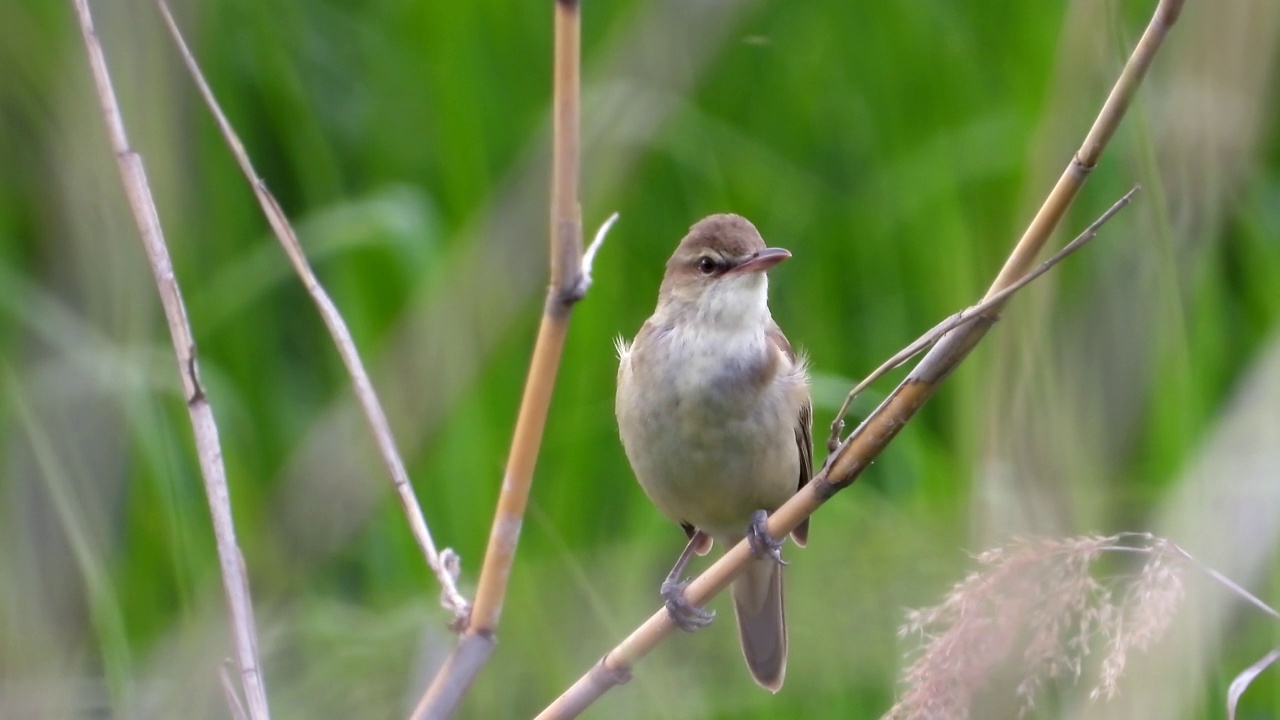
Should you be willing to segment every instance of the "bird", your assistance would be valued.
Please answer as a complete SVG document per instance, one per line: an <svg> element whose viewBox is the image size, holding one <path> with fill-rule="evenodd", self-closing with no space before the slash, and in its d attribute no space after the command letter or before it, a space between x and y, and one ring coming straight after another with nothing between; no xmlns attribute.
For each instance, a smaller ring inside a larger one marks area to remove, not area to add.
<svg viewBox="0 0 1280 720"><path fill-rule="evenodd" d="M781 540L770 538L764 528L767 517L809 481L812 475L812 411L806 359L795 352L769 311L767 271L792 256L786 249L767 247L755 225L737 214L715 214L693 224L667 262L655 310L629 344L618 339L619 366L615 408L621 441L636 479L657 510L684 529L690 541L662 585L661 593L671 617L682 629L693 630L709 623L715 614L689 604L680 577L693 554L705 555L716 541L725 549L748 537L754 552L749 566L730 586L744 660L755 682L776 693L785 681L787 638L783 602ZM792 531L792 539L803 548L808 536L808 520Z"/></svg>

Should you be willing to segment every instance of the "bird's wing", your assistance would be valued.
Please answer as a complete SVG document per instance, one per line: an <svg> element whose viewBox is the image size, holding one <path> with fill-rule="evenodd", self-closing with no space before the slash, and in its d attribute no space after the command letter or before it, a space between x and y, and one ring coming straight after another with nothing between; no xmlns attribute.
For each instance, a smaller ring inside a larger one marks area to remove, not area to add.
<svg viewBox="0 0 1280 720"><path fill-rule="evenodd" d="M809 398L802 405L798 415L795 434L800 456L800 464L797 490L802 488L812 479L812 455L813 449L811 432L812 408L812 402ZM805 518L790 534L797 545L804 547L807 543L809 527L809 518Z"/></svg>
<svg viewBox="0 0 1280 720"><path fill-rule="evenodd" d="M798 479L797 490L802 488L812 479L812 457L813 453L812 430L812 402L805 382L804 391L804 400L799 409L795 423L795 435L798 451ZM770 340L790 362L791 367L802 374L804 361L798 357L786 337L776 323L771 323L768 335ZM792 531L791 535L796 544L802 547L807 544L809 525L809 519L807 518Z"/></svg>

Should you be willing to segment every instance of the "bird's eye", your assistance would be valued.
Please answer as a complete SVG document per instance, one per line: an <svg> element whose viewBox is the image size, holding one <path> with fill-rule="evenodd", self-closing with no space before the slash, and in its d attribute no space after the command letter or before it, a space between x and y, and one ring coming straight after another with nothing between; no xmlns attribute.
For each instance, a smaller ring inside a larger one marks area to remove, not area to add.
<svg viewBox="0 0 1280 720"><path fill-rule="evenodd" d="M700 272L705 275L712 275L718 268L718 264L715 259L709 256L703 256L698 262L697 266Z"/></svg>

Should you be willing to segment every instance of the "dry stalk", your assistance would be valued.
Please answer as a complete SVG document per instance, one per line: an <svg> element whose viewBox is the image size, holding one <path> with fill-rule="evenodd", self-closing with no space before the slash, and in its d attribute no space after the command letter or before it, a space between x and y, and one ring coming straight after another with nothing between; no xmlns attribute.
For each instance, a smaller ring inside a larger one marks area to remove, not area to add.
<svg viewBox="0 0 1280 720"><path fill-rule="evenodd" d="M411 717L437 719L450 718L491 652L516 549L572 308L585 294L590 282L590 262L609 225L604 226L584 258L579 203L580 12L577 0L556 0L554 15L555 40L554 59L553 138L550 228L550 283L484 561L469 622L454 649L420 701Z"/></svg>
<svg viewBox="0 0 1280 720"><path fill-rule="evenodd" d="M836 493L849 486L918 411L986 333L997 317L1005 301L999 301L988 311L943 337L889 396L831 456L813 480L768 518L767 529L772 537L784 537ZM1026 274L1057 226L1114 133L1163 40L1181 12L1183 0L1160 0L1149 24L1081 146L1014 249L985 297L992 298ZM666 610L662 607L537 716L542 720L576 717L610 688L627 680L633 667L676 629ZM732 548L686 588L687 599L696 606L704 605L727 586L746 566L752 554L745 540Z"/></svg>
<svg viewBox="0 0 1280 720"><path fill-rule="evenodd" d="M232 720L248 720L248 717L240 698L239 694L229 672L226 664L224 663L219 672L220 681Z"/></svg>
<svg viewBox="0 0 1280 720"><path fill-rule="evenodd" d="M157 0L159 9L193 79L232 153L249 183L270 225L328 329L351 379L356 396L415 538L426 558L427 564L441 585L441 604L453 614L455 623L465 622L469 604L456 588L457 560L452 550L437 551L423 512L417 500L385 414L350 333L338 309L313 272L297 237L282 209L254 169L240 140L221 109L183 38L165 0Z"/></svg>
<svg viewBox="0 0 1280 720"><path fill-rule="evenodd" d="M175 352L185 400L191 419L198 457L212 518L224 589L229 607L232 638L241 684L251 720L268 720L269 712L264 684L262 680L250 591L242 555L236 540L228 487L215 418L199 378L194 337L164 239L158 215L141 158L129 145L122 116L109 75L104 54L94 28L87 0L73 0L102 113L124 186L160 296Z"/></svg>
<svg viewBox="0 0 1280 720"><path fill-rule="evenodd" d="M1006 299L1047 272L1067 257L1095 238L1100 227L1128 204L1141 187L1135 186L1100 216L1078 236L1047 260L1010 285L984 299L977 304L950 316L885 361L874 371L855 386L846 396L831 425L831 433L827 444L829 453L833 453L840 445L839 435L843 428L845 415L855 398L875 381L933 345L947 333L982 316L989 311L1004 303Z"/></svg>

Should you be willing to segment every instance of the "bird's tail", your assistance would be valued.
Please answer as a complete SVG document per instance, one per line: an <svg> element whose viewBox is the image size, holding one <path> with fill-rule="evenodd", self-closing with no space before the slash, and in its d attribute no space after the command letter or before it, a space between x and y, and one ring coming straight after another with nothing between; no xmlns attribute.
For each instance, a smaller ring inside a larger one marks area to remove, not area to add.
<svg viewBox="0 0 1280 720"><path fill-rule="evenodd" d="M782 580L782 566L770 558L760 558L752 560L745 573L736 579L731 586L731 594L738 623L744 659L755 681L763 687L776 693L783 685L787 656L787 639L784 615Z"/></svg>

